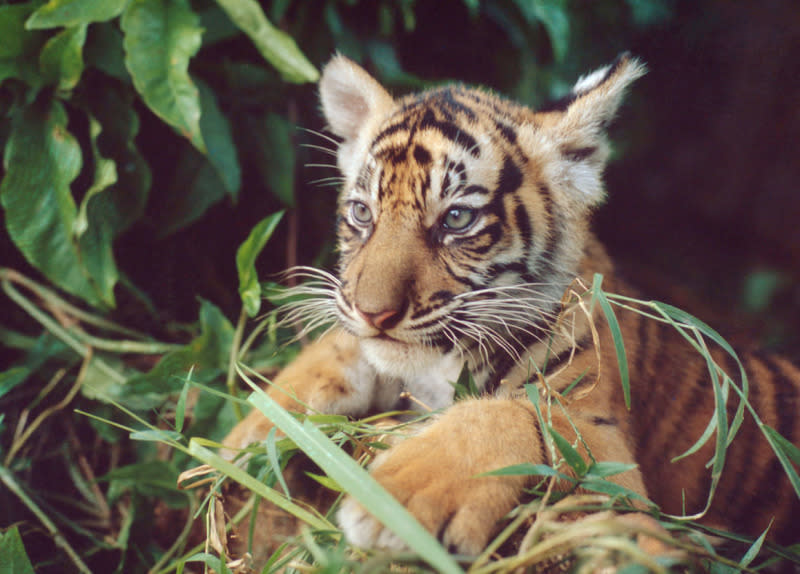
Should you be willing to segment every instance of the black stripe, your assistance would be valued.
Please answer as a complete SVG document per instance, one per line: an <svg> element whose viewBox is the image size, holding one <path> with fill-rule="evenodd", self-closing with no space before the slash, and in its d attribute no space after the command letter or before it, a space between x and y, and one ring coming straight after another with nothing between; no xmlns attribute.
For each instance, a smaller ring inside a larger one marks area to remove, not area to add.
<svg viewBox="0 0 800 574"><path fill-rule="evenodd" d="M449 140L455 145L459 145L469 152L472 156L476 158L480 157L481 151L474 137L460 129L458 125L452 122L442 121L436 118L432 109L427 109L418 125L420 130L427 129L432 129L439 132L442 136Z"/></svg>
<svg viewBox="0 0 800 574"><path fill-rule="evenodd" d="M522 173L510 156L505 156L498 181L497 192L500 196L517 191L521 187L523 179Z"/></svg>
<svg viewBox="0 0 800 574"><path fill-rule="evenodd" d="M519 203L514 210L514 219L517 228L524 242L526 253L527 254L532 242L533 232L530 217L525 206L521 203Z"/></svg>

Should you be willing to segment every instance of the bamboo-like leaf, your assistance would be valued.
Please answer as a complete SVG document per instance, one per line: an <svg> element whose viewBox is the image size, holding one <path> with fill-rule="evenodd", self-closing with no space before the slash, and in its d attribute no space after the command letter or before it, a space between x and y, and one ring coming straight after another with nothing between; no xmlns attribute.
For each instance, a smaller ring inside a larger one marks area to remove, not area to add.
<svg viewBox="0 0 800 574"><path fill-rule="evenodd" d="M125 61L136 89L151 110L192 142L197 149L204 153L206 149L200 129L200 109L199 94L188 73L189 61L200 48L202 30L199 26L199 19L186 0L132 0L124 12L121 21L124 37Z"/></svg>
<svg viewBox="0 0 800 574"><path fill-rule="evenodd" d="M266 17L258 3L254 0L217 0L217 2L238 27L249 36L259 51L281 74L286 81L297 83L314 82L319 78L319 74L315 67L308 61L291 37L273 26Z"/></svg>
<svg viewBox="0 0 800 574"><path fill-rule="evenodd" d="M41 29L59 27L63 26L68 27L110 20L120 15L128 2L128 0L50 0L47 4L37 9L26 22L27 29Z"/></svg>
<svg viewBox="0 0 800 574"><path fill-rule="evenodd" d="M246 239L240 246L237 251L236 261L239 278L239 292L246 311L251 318L257 315L261 304L261 290L255 267L255 261L271 236L284 213L280 211L265 218L255 226Z"/></svg>
<svg viewBox="0 0 800 574"><path fill-rule="evenodd" d="M792 464L792 460L796 464L800 465L800 450L788 441L776 431L770 427L762 424L761 427L764 434L785 471L796 494L800 499L800 478L797 471Z"/></svg>
<svg viewBox="0 0 800 574"><path fill-rule="evenodd" d="M599 303L608 323L611 332L617 358L620 377L626 408L630 409L630 387L629 372L626 352L624 342L619 324L607 298L601 287L602 275L595 274L592 289L592 293Z"/></svg>
<svg viewBox="0 0 800 574"><path fill-rule="evenodd" d="M588 469L587 463L576 449L561 435L551 426L548 425L547 429L553 440L559 452L578 477L583 477L586 473Z"/></svg>
<svg viewBox="0 0 800 574"><path fill-rule="evenodd" d="M370 509L371 514L389 528L424 559L441 572L457 573L463 571L431 534L420 525L401 504L390 495L357 463L308 421L300 423L249 380L243 372L239 371L241 376L255 388L248 400L296 443L298 447L344 489L365 507Z"/></svg>

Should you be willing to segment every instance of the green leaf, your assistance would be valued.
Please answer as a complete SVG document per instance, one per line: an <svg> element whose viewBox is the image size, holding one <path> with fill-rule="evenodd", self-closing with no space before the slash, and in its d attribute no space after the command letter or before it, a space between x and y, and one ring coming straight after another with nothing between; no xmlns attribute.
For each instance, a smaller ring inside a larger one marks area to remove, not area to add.
<svg viewBox="0 0 800 574"><path fill-rule="evenodd" d="M226 190L235 200L241 187L241 171L237 152L233 139L229 122L218 107L216 96L210 87L202 81L197 81L200 97L202 113L200 120L200 127L203 139L207 147L207 155L210 162L216 171Z"/></svg>
<svg viewBox="0 0 800 574"><path fill-rule="evenodd" d="M59 91L71 91L79 81L84 68L82 52L86 37L86 25L80 25L74 27L66 28L47 41L40 55L40 67L45 83L55 85Z"/></svg>
<svg viewBox="0 0 800 574"><path fill-rule="evenodd" d="M19 367L13 367L1 373L0 374L0 399L2 397L26 380L31 371L28 367L17 366Z"/></svg>
<svg viewBox="0 0 800 574"><path fill-rule="evenodd" d="M95 163L95 173L94 182L82 199L74 225L74 230L76 237L80 238L86 231L89 227L88 206L91 199L97 194L106 189L117 181L117 173L115 161L103 157L97 148L97 138L103 128L96 119L90 116L89 121L90 135Z"/></svg>
<svg viewBox="0 0 800 574"><path fill-rule="evenodd" d="M54 284L96 306L114 306L113 294L108 287L117 271L110 255L110 242L97 237L76 242L73 233L77 209L71 194L70 185L80 171L82 160L81 151L77 142L67 129L67 115L59 101L52 101L45 107L39 103L27 107L14 119L4 158L6 174L0 185L0 201L5 209L6 227L10 237L29 262L42 272Z"/></svg>
<svg viewBox="0 0 800 574"><path fill-rule="evenodd" d="M580 482L580 487L587 490L611 496L624 497L635 499L652 504L650 501L634 491L615 483L600 479L584 480Z"/></svg>
<svg viewBox="0 0 800 574"><path fill-rule="evenodd" d="M185 415L186 403L191 382L191 369L184 384L176 404L175 413L175 430L180 434L183 430Z"/></svg>
<svg viewBox="0 0 800 574"><path fill-rule="evenodd" d="M110 20L120 15L129 0L50 0L47 4L36 10L26 23L27 29L36 29L51 28L63 26L67 27Z"/></svg>
<svg viewBox="0 0 800 574"><path fill-rule="evenodd" d="M173 177L169 185L171 191L158 206L154 220L159 237L165 237L174 232L187 226L198 219L213 205L226 197L225 187L218 174L207 158L191 147L187 147L185 153L181 154Z"/></svg>
<svg viewBox="0 0 800 574"><path fill-rule="evenodd" d="M283 117L276 114L268 114L265 124L264 161L264 166L261 172L269 189L287 206L294 206L294 175L296 158L295 153L295 146L292 140L292 133L295 128Z"/></svg>
<svg viewBox="0 0 800 574"><path fill-rule="evenodd" d="M272 64L281 74L285 80L293 83L316 82L319 77L319 73L298 48L295 42L290 36L274 27L266 17L258 3L254 0L217 0L217 2L237 26L248 35L264 58Z"/></svg>
<svg viewBox="0 0 800 574"><path fill-rule="evenodd" d="M592 289L593 296L597 299L606 318L612 337L615 349L626 408L630 409L631 402L630 395L630 386L629 371L626 352L624 342L619 324L608 300L601 287L602 275L595 273Z"/></svg>
<svg viewBox="0 0 800 574"><path fill-rule="evenodd" d="M256 259L273 233L284 212L280 211L265 218L254 227L247 238L240 246L237 251L236 261L239 279L239 291L243 304L248 316L253 317L259 313L261 302L261 288L259 283L255 266Z"/></svg>
<svg viewBox="0 0 800 574"><path fill-rule="evenodd" d="M480 476L537 476L558 477L564 479L572 480L572 479L545 464L521 463L522 464L512 465L481 474Z"/></svg>
<svg viewBox="0 0 800 574"><path fill-rule="evenodd" d="M797 471L792 465L792 460L796 465L800 465L800 450L781 435L775 430L768 426L762 424L761 427L764 434L786 473L792 485L797 496L800 498L800 478Z"/></svg>
<svg viewBox="0 0 800 574"><path fill-rule="evenodd" d="M311 478L324 487L328 489L332 490L336 492L344 492L340 485L334 480L327 476L317 474L307 471L305 474Z"/></svg>
<svg viewBox="0 0 800 574"><path fill-rule="evenodd" d="M570 443L551 426L548 425L547 429L552 437L555 444L562 456L578 477L582 477L586 474L588 467L582 456L578 452Z"/></svg>
<svg viewBox="0 0 800 574"><path fill-rule="evenodd" d="M569 44L569 20L566 9L566 0L514 0L529 25L540 21L547 31L556 61L561 62L566 55Z"/></svg>
<svg viewBox="0 0 800 574"><path fill-rule="evenodd" d="M109 497L117 497L125 492L133 491L148 497L157 498L172 507L179 508L187 505L187 493L180 491L177 487L178 471L173 464L165 461L149 461L129 465L111 471L98 479L109 483Z"/></svg>
<svg viewBox="0 0 800 574"><path fill-rule="evenodd" d="M26 551L17 527L18 526L14 525L4 532L0 531L0 566L0 572L11 574L34 574L34 570Z"/></svg>
<svg viewBox="0 0 800 574"><path fill-rule="evenodd" d="M455 573L462 572L461 568L431 534L415 520L408 510L388 493L355 461L308 421L301 423L269 397L254 384L246 378L244 379L255 388L248 400L299 446L298 447L344 489L372 513L374 517L388 527L413 550L440 572Z"/></svg>
<svg viewBox="0 0 800 574"><path fill-rule="evenodd" d="M461 400L465 398L475 397L479 397L481 393L477 388L475 381L468 367L468 363L465 362L459 375L457 380L454 384L455 391L454 396L455 401Z"/></svg>
<svg viewBox="0 0 800 574"><path fill-rule="evenodd" d="M226 371L230 348L233 338L233 327L221 311L211 303L203 300L200 311L201 334L184 347L166 354L149 373L130 378L118 391L125 404L132 408L151 408L163 402L169 394L178 392L182 389L188 372L192 371L192 382L203 383Z"/></svg>
<svg viewBox="0 0 800 574"><path fill-rule="evenodd" d="M188 73L189 60L200 49L202 29L198 25L199 19L186 0L132 0L124 12L121 21L124 37L125 61L136 89L151 110L185 137L199 150L204 153L206 149L200 129L200 119L201 111L198 92Z"/></svg>
<svg viewBox="0 0 800 574"><path fill-rule="evenodd" d="M630 463L610 462L600 461L602 462L594 462L589 468L585 476L587 479L598 478L603 478L626 472L635 469L639 465Z"/></svg>
<svg viewBox="0 0 800 574"><path fill-rule="evenodd" d="M96 163L111 159L120 168L116 170L116 181L102 193L93 196L92 203L98 219L106 223L114 237L120 235L143 215L147 202L151 181L149 166L136 147L135 141L139 128L139 119L133 107L134 96L130 90L116 82L103 82L99 85L90 84L86 87L91 91L87 96L90 121L96 120L102 128L92 140L92 148ZM96 175L95 180L103 179Z"/></svg>
<svg viewBox="0 0 800 574"><path fill-rule="evenodd" d="M150 442L161 442L180 441L183 437L180 432L157 429L149 429L130 433L130 439L135 440Z"/></svg>
<svg viewBox="0 0 800 574"><path fill-rule="evenodd" d="M25 29L25 21L37 6L35 2L0 6L0 82L10 77L19 78L31 86L38 87L41 83L39 72L38 56L42 46L47 39L47 35L40 32L32 32Z"/></svg>

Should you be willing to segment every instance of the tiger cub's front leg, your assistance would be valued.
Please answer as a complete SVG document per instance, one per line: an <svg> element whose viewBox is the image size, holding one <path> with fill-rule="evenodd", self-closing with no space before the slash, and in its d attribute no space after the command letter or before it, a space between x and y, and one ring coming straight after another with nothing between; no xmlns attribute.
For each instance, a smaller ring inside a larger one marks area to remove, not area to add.
<svg viewBox="0 0 800 574"><path fill-rule="evenodd" d="M380 408L395 400L400 388L383 379L378 386L378 375L363 359L358 339L341 330L335 330L322 337L304 349L287 367L282 370L266 390L269 396L289 411L359 416L364 414L371 408ZM274 425L255 408L236 425L222 443L231 449L240 449L265 438Z"/></svg>
<svg viewBox="0 0 800 574"><path fill-rule="evenodd" d="M471 555L480 553L497 529L499 520L515 507L529 480L523 476L478 476L483 473L519 463L553 463L532 404L525 400L485 398L465 401L456 404L418 434L407 439L378 456L372 467L372 475L452 552ZM572 424L577 427L596 459L633 463L633 457L617 427L593 424L591 416L572 413L570 422L563 414L553 410L551 423L557 432L572 442L576 437ZM338 516L340 525L351 542L362 547L401 549L405 544L351 497L344 501ZM645 497L646 493L639 470L633 470L613 477L619 483Z"/></svg>

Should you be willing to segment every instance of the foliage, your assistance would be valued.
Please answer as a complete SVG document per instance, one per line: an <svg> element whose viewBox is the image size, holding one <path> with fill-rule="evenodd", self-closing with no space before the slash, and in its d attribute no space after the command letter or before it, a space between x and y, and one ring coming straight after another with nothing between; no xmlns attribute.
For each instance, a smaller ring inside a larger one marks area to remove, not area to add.
<svg viewBox="0 0 800 574"><path fill-rule="evenodd" d="M337 49L363 63L398 92L450 77L489 85L532 105L559 96L581 71L610 60L635 37L669 21L675 10L671 0L605 0L575 7L562 0L450 0L438 4L401 0L327 0L320 2L233 0L0 0L0 147L3 151L0 240L2 301L0 340L9 358L0 374L0 565L12 564L15 571L170 572L205 563L220 572L219 557L206 554L191 533L200 516L213 516L214 501L177 488L176 480L200 461L265 497L280 501L314 528L296 552L331 570L357 567L331 534L333 524L279 497L267 483L280 480L279 470L303 440L296 438L273 441L263 482L226 463L206 448L222 438L241 413L236 380L274 369L293 357L292 333L277 326L270 312L251 326L247 320L264 312L265 274L300 262L329 263L332 221L330 140L321 134L313 86L319 67ZM355 423L338 418L307 418L302 426L324 451L331 446L313 428L320 427L341 446L355 438L381 448L371 421ZM597 480L613 471L581 460L553 435L564 455L586 480ZM423 539L417 547L430 563L451 569L449 558ZM364 478L355 468L352 477L329 476L327 485L351 488ZM775 446L789 458L797 454L771 434ZM466 370L459 384L469 395L471 378ZM439 9L455 23L442 30Z"/></svg>

